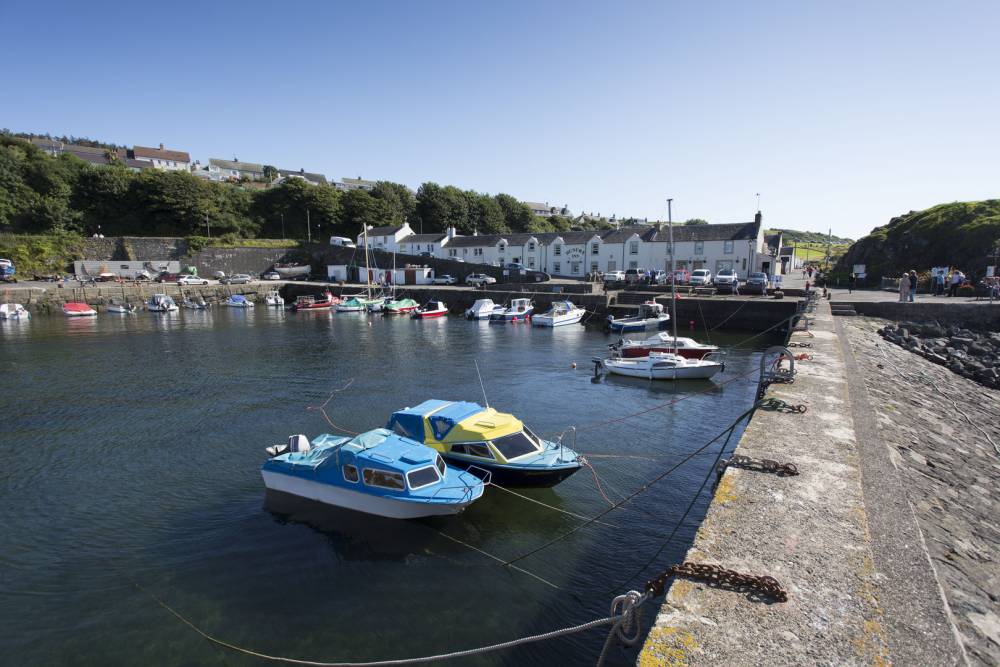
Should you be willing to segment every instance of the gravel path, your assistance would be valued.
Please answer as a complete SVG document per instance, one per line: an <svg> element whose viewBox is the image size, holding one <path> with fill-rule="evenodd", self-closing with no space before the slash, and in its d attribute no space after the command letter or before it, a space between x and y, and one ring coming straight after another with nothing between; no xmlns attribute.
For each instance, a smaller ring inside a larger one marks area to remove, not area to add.
<svg viewBox="0 0 1000 667"><path fill-rule="evenodd" d="M875 411L879 439L889 448L891 459L905 481L907 499L913 508L936 573L971 665L1000 665L1000 520L997 497L1000 492L1000 457L989 439L1000 446L1000 392L968 380L880 338L876 331L887 322L868 318L843 318L843 326Z"/></svg>

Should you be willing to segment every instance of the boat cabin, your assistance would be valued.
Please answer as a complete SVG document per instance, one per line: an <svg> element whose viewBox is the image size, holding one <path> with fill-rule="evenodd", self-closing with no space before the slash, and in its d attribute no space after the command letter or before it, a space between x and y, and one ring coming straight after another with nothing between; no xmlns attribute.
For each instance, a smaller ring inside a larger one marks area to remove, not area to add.
<svg viewBox="0 0 1000 667"><path fill-rule="evenodd" d="M656 318L662 316L664 312L664 306L654 301L647 301L639 305L638 317L643 318Z"/></svg>
<svg viewBox="0 0 1000 667"><path fill-rule="evenodd" d="M518 313L524 312L532 308L531 300L527 298L516 298L511 301L511 304L508 310L509 312Z"/></svg>

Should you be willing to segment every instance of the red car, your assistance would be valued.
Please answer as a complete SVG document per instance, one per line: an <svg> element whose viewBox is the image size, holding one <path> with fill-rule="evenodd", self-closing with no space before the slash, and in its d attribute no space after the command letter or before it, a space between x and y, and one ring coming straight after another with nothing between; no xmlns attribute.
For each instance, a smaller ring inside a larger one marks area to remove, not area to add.
<svg viewBox="0 0 1000 667"><path fill-rule="evenodd" d="M156 278L157 282L161 283L165 283L169 282L174 283L180 278L182 274L176 273L163 272Z"/></svg>

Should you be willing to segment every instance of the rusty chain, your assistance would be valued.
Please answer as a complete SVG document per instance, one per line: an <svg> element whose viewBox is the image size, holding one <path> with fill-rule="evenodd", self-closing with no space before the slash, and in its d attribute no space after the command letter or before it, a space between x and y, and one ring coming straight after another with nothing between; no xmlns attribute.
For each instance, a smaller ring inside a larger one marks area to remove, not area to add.
<svg viewBox="0 0 1000 667"><path fill-rule="evenodd" d="M812 342L803 342L793 341L786 344L786 347L792 348L796 347L807 348L812 348Z"/></svg>
<svg viewBox="0 0 1000 667"><path fill-rule="evenodd" d="M791 476L798 475L799 472L796 465L792 463L780 463L776 461L768 459L757 459L746 456L734 454L731 458L721 460L717 466L717 472L720 477L723 474L726 468L730 466L746 469L777 474L781 476Z"/></svg>
<svg viewBox="0 0 1000 667"><path fill-rule="evenodd" d="M747 575L715 565L700 563L684 562L671 567L666 574L670 576L679 576L705 582L712 586L728 590L755 593L779 602L787 602L788 597L787 593L775 578L765 575Z"/></svg>
<svg viewBox="0 0 1000 667"><path fill-rule="evenodd" d="M776 398L767 398L762 400L759 407L766 410L773 411L778 411L786 413L794 413L803 414L807 411L807 407L802 404L791 404Z"/></svg>

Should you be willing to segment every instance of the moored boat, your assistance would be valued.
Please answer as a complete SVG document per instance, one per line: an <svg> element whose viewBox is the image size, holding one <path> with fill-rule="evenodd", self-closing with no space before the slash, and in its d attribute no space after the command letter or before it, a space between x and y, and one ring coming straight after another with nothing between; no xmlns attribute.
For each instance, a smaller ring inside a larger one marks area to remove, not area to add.
<svg viewBox="0 0 1000 667"><path fill-rule="evenodd" d="M265 299L265 304L268 306L273 306L280 307L284 306L285 301L278 290L271 290L267 292Z"/></svg>
<svg viewBox="0 0 1000 667"><path fill-rule="evenodd" d="M439 452L449 464L459 466L481 476L488 473L492 482L502 485L523 486L553 486L576 472L581 466L580 457L575 451L558 443L542 440L513 415L474 403L428 400L416 406L394 412L387 427L405 437L421 442Z"/></svg>
<svg viewBox="0 0 1000 667"><path fill-rule="evenodd" d="M284 279L296 279L308 277L311 271L311 265L302 265L294 263L288 263L286 264L275 264L273 270L277 273Z"/></svg>
<svg viewBox="0 0 1000 667"><path fill-rule="evenodd" d="M85 303L79 302L68 302L63 304L62 309L65 315L69 317L83 317L96 316L97 312L92 307Z"/></svg>
<svg viewBox="0 0 1000 667"><path fill-rule="evenodd" d="M340 299L327 290L320 298L310 295L305 295L299 296L291 307L292 311L315 311L328 310L333 306L340 303Z"/></svg>
<svg viewBox="0 0 1000 667"><path fill-rule="evenodd" d="M675 340L668 332L659 332L643 340L622 339L616 344L609 347L618 352L620 357L629 358L648 356L652 352L660 352L677 354L686 358L695 359L701 359L710 354L717 352L719 348L713 345L699 343L694 339L686 337L679 337Z"/></svg>
<svg viewBox="0 0 1000 667"><path fill-rule="evenodd" d="M224 306L239 308L254 308L254 303L246 298L244 295L239 294L235 294L228 297L223 303Z"/></svg>
<svg viewBox="0 0 1000 667"><path fill-rule="evenodd" d="M304 435L291 436L288 444L267 448L270 459L263 464L261 471L265 486L270 489L348 509L389 518L406 519L458 513L483 495L485 484L477 476L450 466L431 448L385 429L376 429L351 438L322 434L310 442Z"/></svg>
<svg viewBox="0 0 1000 667"><path fill-rule="evenodd" d="M112 299L106 309L108 313L123 314L131 314L136 312L136 307L132 304L116 299Z"/></svg>
<svg viewBox="0 0 1000 667"><path fill-rule="evenodd" d="M208 305L204 298L199 296L197 299L186 298L182 301L182 305L185 309L196 310L204 310L208 308Z"/></svg>
<svg viewBox="0 0 1000 667"><path fill-rule="evenodd" d="M606 327L613 332L642 331L648 329L666 328L670 320L670 315L665 312L663 305L652 301L647 301L639 305L636 315L624 318L616 318L610 314L607 318Z"/></svg>
<svg viewBox="0 0 1000 667"><path fill-rule="evenodd" d="M608 372L618 375L656 380L678 380L709 379L725 368L723 363L702 359L689 359L676 354L657 352L651 352L648 356L632 358L613 357L603 360L602 364Z"/></svg>
<svg viewBox="0 0 1000 667"><path fill-rule="evenodd" d="M22 304L16 303L5 303L0 305L0 320L11 320L30 319L30 313L26 310Z"/></svg>
<svg viewBox="0 0 1000 667"><path fill-rule="evenodd" d="M491 323L522 322L527 321L531 318L534 309L531 300L527 298L516 298L511 300L510 305L500 311L494 312L489 318Z"/></svg>
<svg viewBox="0 0 1000 667"><path fill-rule="evenodd" d="M443 302L436 300L430 300L423 305L411 311L411 317L417 319L426 319L446 316L448 312L447 308Z"/></svg>
<svg viewBox="0 0 1000 667"><path fill-rule="evenodd" d="M165 294L154 294L147 300L147 310L154 312L173 312L178 310L178 307L173 298Z"/></svg>
<svg viewBox="0 0 1000 667"><path fill-rule="evenodd" d="M546 312L533 316L532 321L533 326L554 327L579 323L586 313L586 310L577 306L570 301L556 301L552 303L550 308Z"/></svg>
<svg viewBox="0 0 1000 667"><path fill-rule="evenodd" d="M369 300L358 296L352 296L336 305L336 312L340 313L347 312L365 312L369 303Z"/></svg>
<svg viewBox="0 0 1000 667"><path fill-rule="evenodd" d="M383 311L388 314L407 314L416 310L419 306L419 304L416 300L408 298L404 298L391 301L385 304Z"/></svg>
<svg viewBox="0 0 1000 667"><path fill-rule="evenodd" d="M465 318L471 320L489 320L494 313L502 313L504 309L502 305L495 303L492 299L486 298L476 300L474 304L469 308L465 310Z"/></svg>

